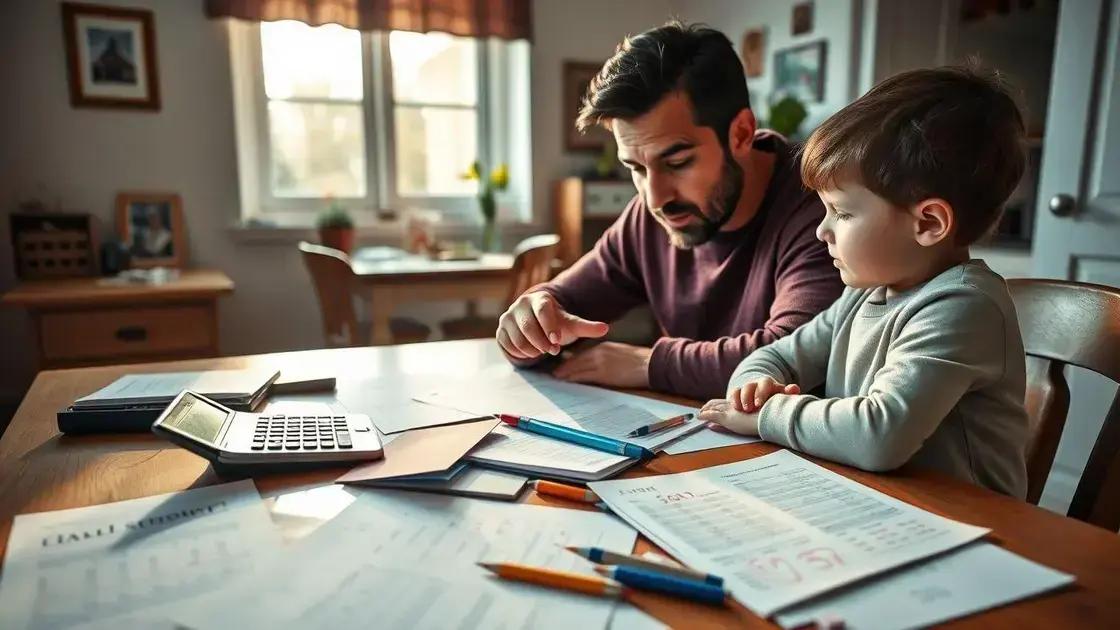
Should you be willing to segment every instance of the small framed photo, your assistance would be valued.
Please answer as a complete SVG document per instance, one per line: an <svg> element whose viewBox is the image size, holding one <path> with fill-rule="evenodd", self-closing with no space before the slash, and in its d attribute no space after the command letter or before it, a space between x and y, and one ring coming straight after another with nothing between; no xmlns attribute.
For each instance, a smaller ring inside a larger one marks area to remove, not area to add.
<svg viewBox="0 0 1120 630"><path fill-rule="evenodd" d="M796 36L808 33L813 30L814 16L814 8L812 0L793 5L792 11L791 30L792 35Z"/></svg>
<svg viewBox="0 0 1120 630"><path fill-rule="evenodd" d="M825 72L827 59L827 43L823 40L816 42L775 52L774 75L774 94L778 97L785 95L792 96L804 102L817 103L824 101Z"/></svg>
<svg viewBox="0 0 1120 630"><path fill-rule="evenodd" d="M160 110L160 98L155 43L153 11L70 3L61 4L64 35L67 53L71 102L74 107L103 107Z"/></svg>
<svg viewBox="0 0 1120 630"><path fill-rule="evenodd" d="M756 78L764 75L764 64L766 31L765 27L747 30L744 34L742 44L742 56L745 73L747 78Z"/></svg>
<svg viewBox="0 0 1120 630"><path fill-rule="evenodd" d="M602 152L612 137L609 131L601 127L595 126L581 134L575 126L584 97L592 80L602 68L602 63L570 61L564 61L562 95L564 100L563 113L563 134L566 150L570 152Z"/></svg>
<svg viewBox="0 0 1120 630"><path fill-rule="evenodd" d="M125 192L117 195L117 228L120 239L130 250L132 268L144 268L161 266L180 268L187 264L187 243L180 198L177 194Z"/></svg>

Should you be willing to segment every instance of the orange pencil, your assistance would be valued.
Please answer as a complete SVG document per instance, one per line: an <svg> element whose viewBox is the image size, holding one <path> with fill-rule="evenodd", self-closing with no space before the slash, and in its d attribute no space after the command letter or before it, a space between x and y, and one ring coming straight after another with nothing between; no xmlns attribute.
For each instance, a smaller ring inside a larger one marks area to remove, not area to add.
<svg viewBox="0 0 1120 630"><path fill-rule="evenodd" d="M590 595L618 597L622 590L622 586L614 580L545 568L512 563L481 563L477 564L504 579L518 580L548 587L570 590Z"/></svg>
<svg viewBox="0 0 1120 630"><path fill-rule="evenodd" d="M594 504L600 501L599 497L591 490L565 484L543 480L538 480L531 483L534 489L538 493L567 499L575 501Z"/></svg>

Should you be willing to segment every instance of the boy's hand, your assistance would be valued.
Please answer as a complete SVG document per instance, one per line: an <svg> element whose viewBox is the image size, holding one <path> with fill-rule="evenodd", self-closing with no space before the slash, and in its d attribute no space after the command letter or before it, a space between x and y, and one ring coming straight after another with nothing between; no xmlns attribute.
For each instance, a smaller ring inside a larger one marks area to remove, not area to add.
<svg viewBox="0 0 1120 630"><path fill-rule="evenodd" d="M707 402L701 409L699 418L710 423L709 427L715 430L735 433L750 436L758 436L758 413L749 413L737 410L729 400L723 399L715 399Z"/></svg>
<svg viewBox="0 0 1120 630"><path fill-rule="evenodd" d="M757 413L769 398L776 394L800 394L800 387L796 384L782 384L769 377L763 377L746 383L742 387L733 389L728 395L728 399L737 411L749 413Z"/></svg>

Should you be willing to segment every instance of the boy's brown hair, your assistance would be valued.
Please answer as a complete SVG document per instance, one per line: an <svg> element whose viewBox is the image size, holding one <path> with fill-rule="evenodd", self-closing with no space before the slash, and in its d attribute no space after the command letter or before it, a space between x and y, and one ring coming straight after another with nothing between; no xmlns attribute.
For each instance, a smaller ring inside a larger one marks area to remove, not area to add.
<svg viewBox="0 0 1120 630"><path fill-rule="evenodd" d="M981 237L998 220L1005 202L1023 175L1026 161L1023 116L1000 76L971 66L924 69L905 72L884 80L862 97L835 113L814 131L802 151L801 178L812 190L832 189L847 181L857 182L898 207L909 207L927 198L943 198L953 207L956 224L955 242L967 246Z"/></svg>

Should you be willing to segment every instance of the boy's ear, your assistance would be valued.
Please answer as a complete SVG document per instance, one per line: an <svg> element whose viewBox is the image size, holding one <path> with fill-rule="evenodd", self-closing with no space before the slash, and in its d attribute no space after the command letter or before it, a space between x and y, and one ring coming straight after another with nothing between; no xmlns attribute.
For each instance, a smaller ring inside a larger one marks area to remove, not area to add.
<svg viewBox="0 0 1120 630"><path fill-rule="evenodd" d="M915 205L911 212L914 219L914 236L917 243L922 246L929 247L942 242L951 237L955 229L955 216L951 205L943 199L937 198L923 200Z"/></svg>
<svg viewBox="0 0 1120 630"><path fill-rule="evenodd" d="M753 145L754 136L758 126L754 113L748 108L743 108L731 122L728 132L728 146L732 155L739 158L744 157L750 150Z"/></svg>

